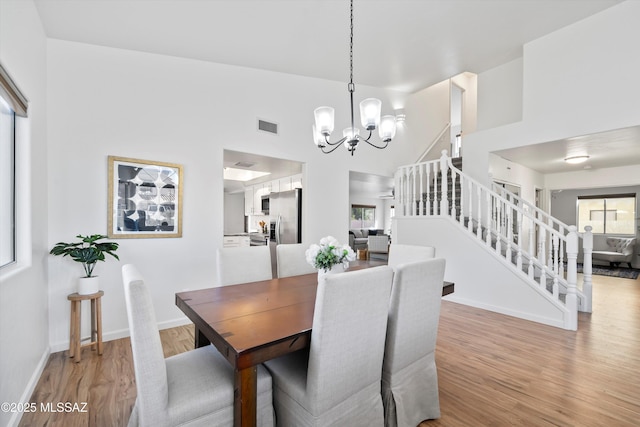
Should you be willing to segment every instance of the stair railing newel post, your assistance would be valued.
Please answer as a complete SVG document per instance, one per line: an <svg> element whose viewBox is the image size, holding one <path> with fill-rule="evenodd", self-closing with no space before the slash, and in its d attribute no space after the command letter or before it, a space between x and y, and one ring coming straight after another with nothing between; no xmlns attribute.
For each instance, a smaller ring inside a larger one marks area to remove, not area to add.
<svg viewBox="0 0 640 427"><path fill-rule="evenodd" d="M456 188L456 174L454 170L449 166L450 158L447 164L447 168L451 173L451 215L454 220L458 219L457 218L456 203L455 204L456 198L455 190Z"/></svg>
<svg viewBox="0 0 640 427"><path fill-rule="evenodd" d="M577 315L578 311L577 294L577 259L579 244L579 237L576 225L571 225L568 229L569 231L567 235L567 291L565 304L568 311L568 316L566 321L565 328L569 330L577 330Z"/></svg>
<svg viewBox="0 0 640 427"><path fill-rule="evenodd" d="M592 226L585 226L585 231L582 235L583 245L583 287L582 291L585 297L584 306L582 307L582 311L592 313L592 262L593 240Z"/></svg>
<svg viewBox="0 0 640 427"><path fill-rule="evenodd" d="M448 161L447 150L442 150L442 155L440 159L441 179L441 189L440 187L441 194L440 215L445 215L449 213L448 194L448 180L447 176L448 170Z"/></svg>

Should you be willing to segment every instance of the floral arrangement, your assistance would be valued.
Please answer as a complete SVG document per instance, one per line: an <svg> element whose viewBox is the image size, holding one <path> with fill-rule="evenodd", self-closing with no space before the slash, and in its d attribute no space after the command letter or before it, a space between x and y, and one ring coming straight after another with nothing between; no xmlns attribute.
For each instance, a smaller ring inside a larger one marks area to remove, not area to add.
<svg viewBox="0 0 640 427"><path fill-rule="evenodd" d="M319 245L313 244L309 247L305 253L307 262L315 268L324 270L326 272L330 270L334 265L341 264L346 268L348 266L348 262L355 260L356 255L352 248L348 245L341 245L333 236L328 236L321 239Z"/></svg>

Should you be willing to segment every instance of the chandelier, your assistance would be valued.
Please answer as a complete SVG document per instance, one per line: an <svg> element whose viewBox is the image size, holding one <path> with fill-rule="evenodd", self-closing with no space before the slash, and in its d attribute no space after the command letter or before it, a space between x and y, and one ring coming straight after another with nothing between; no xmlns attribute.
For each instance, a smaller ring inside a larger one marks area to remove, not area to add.
<svg viewBox="0 0 640 427"><path fill-rule="evenodd" d="M353 94L355 90L355 86L353 82L353 0L350 1L350 81L347 87L350 95L351 126L343 130L343 136L340 140L333 142L328 141L334 128L334 108L325 106L319 107L314 110L315 122L313 129L314 142L323 153L328 154L335 151L342 143L352 156L359 142L363 141L376 148L381 149L386 148L395 135L396 129L396 121L394 116L390 115L381 116L381 100L373 98L367 98L360 103L361 125L369 132L366 138L359 135L360 129L355 127ZM377 127L379 131L379 136L382 141L382 145L377 145L370 141L373 132Z"/></svg>

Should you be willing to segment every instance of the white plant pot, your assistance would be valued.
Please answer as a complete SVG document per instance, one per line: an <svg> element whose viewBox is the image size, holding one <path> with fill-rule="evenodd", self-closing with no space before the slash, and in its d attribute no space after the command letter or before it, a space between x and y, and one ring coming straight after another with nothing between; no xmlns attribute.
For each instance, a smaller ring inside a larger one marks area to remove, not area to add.
<svg viewBox="0 0 640 427"><path fill-rule="evenodd" d="M80 295L88 295L96 293L99 291L99 279L96 275L91 277L80 277L78 280L78 288L77 293Z"/></svg>

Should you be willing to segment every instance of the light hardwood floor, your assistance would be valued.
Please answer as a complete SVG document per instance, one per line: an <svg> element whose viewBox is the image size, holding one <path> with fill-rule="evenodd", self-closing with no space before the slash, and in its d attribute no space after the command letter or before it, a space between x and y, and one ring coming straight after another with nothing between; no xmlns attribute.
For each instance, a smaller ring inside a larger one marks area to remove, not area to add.
<svg viewBox="0 0 640 427"><path fill-rule="evenodd" d="M452 426L640 426L640 281L594 276L594 301L593 314L579 314L579 331L572 332L461 305L443 301L437 348L437 358L442 417L438 420L424 421L419 427ZM83 350L82 361L77 365L69 359L66 351L52 354L31 400L38 405L57 402L88 403L86 413L56 413L39 411L23 415L20 426L125 426L135 399L136 394L129 339L121 339L104 343L104 355L98 356L88 348ZM186 326L160 331L166 357L193 348L193 327Z"/></svg>

